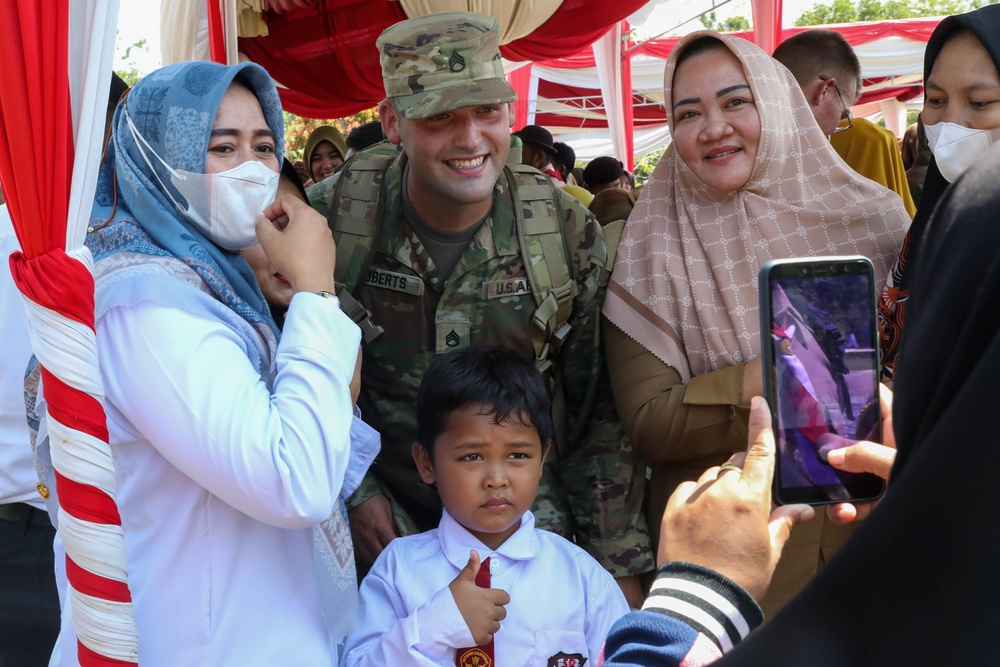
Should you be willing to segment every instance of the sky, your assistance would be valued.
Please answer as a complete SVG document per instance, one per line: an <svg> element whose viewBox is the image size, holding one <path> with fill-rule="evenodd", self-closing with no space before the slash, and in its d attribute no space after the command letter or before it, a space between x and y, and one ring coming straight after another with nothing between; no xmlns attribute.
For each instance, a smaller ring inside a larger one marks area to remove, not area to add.
<svg viewBox="0 0 1000 667"><path fill-rule="evenodd" d="M696 16L712 8L712 0L653 0L636 15L648 14L648 18L642 29L637 30L637 36L640 40L653 38L665 30L669 30L679 24L677 16ZM750 0L731 0L723 4L723 0L716 0L715 4L723 5L716 10L716 18L720 20L737 16L751 18L752 14ZM783 0L782 27L791 27L796 19L803 13L822 0ZM684 34L703 28L702 24L696 19L686 24L673 34Z"/></svg>
<svg viewBox="0 0 1000 667"><path fill-rule="evenodd" d="M144 75L160 66L159 3L154 0L121 0L120 7L115 66L115 70L127 70L134 66ZM695 15L711 7L711 0L652 0L642 12L649 15L639 39L651 38L678 25L677 17ZM819 0L783 0L783 25L789 27L803 11L812 7ZM719 20L734 16L751 16L750 0L732 0L715 11ZM134 49L128 61L124 60L125 49L142 39L148 40L145 49ZM701 24L695 21L676 32L683 34L700 28Z"/></svg>
<svg viewBox="0 0 1000 667"><path fill-rule="evenodd" d="M147 0L120 0L119 18L114 70L128 70L134 66L144 75L160 67L159 2ZM129 63L123 60L126 48L142 39L148 40L145 50L133 50Z"/></svg>

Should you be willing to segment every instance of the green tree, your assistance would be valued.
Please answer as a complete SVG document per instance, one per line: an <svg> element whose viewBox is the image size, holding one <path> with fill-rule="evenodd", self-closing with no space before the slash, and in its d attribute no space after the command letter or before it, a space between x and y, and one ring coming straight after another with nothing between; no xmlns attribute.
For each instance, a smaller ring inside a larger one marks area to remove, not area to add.
<svg viewBox="0 0 1000 667"><path fill-rule="evenodd" d="M634 168L634 174L637 186L646 182L657 165L666 149L666 146L646 154L636 160Z"/></svg>
<svg viewBox="0 0 1000 667"><path fill-rule="evenodd" d="M858 15L854 4L848 0L835 0L829 4L815 4L811 9L806 11L796 20L795 25L821 25L835 23L846 23L858 21Z"/></svg>
<svg viewBox="0 0 1000 667"><path fill-rule="evenodd" d="M878 0L862 0L858 5L857 20L862 21L875 21L880 20L910 18L912 13L906 1L892 0L888 2L881 2Z"/></svg>
<svg viewBox="0 0 1000 667"><path fill-rule="evenodd" d="M303 118L286 111L284 113L285 143L285 154L292 161L302 160L306 141L308 137L316 128L327 125L335 126L343 132L345 136L353 129L378 118L377 109L373 108L351 116L332 120Z"/></svg>
<svg viewBox="0 0 1000 667"><path fill-rule="evenodd" d="M817 3L801 14L793 24L797 26L813 26L834 23L847 23L859 21L876 21L881 20L941 16L962 13L990 4L990 0L890 0L884 3L877 0L861 0L855 4L849 0L834 0L830 3Z"/></svg>
<svg viewBox="0 0 1000 667"><path fill-rule="evenodd" d="M721 32L732 32L748 30L752 27L748 18L740 16L727 18L723 21L719 21L716 16L716 12L712 11L699 17L699 20L706 29Z"/></svg>
<svg viewBox="0 0 1000 667"><path fill-rule="evenodd" d="M148 52L147 40L144 38L134 43L125 49L123 60L129 69L116 70L116 72L131 88L143 75L136 66L135 60L137 51L141 51Z"/></svg>

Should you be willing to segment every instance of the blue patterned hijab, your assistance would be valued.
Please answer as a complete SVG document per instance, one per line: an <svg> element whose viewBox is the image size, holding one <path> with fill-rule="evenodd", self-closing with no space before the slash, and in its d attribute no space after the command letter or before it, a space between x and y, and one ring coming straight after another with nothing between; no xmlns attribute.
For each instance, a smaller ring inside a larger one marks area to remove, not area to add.
<svg viewBox="0 0 1000 667"><path fill-rule="evenodd" d="M134 139L123 111L125 106L136 129L161 159L173 168L204 174L210 133L223 96L237 77L256 95L269 128L275 133L277 159L282 161L283 125L279 96L266 70L253 63L225 66L208 62L187 62L160 68L138 82L114 113L112 140L102 161L87 243L95 257L96 313L98 318L110 308L148 301L200 313L208 311L238 333L265 378L276 346L277 329L253 273L240 254L226 251L213 244L178 211L162 188L172 187L169 172L151 156L148 165ZM182 202L185 198L175 191L172 198Z"/></svg>

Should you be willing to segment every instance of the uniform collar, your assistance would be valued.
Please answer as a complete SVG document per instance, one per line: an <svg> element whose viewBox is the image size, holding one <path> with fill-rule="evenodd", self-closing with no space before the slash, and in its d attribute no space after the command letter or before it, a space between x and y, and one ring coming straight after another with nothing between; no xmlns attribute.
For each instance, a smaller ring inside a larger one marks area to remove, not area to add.
<svg viewBox="0 0 1000 667"><path fill-rule="evenodd" d="M520 527L496 551L492 551L453 518L447 511L443 509L443 514L438 529L438 537L445 558L458 569L464 568L469 560L470 550L475 549L483 560L488 556L492 558L491 570L495 574L503 571L518 561L528 560L536 557L539 547L538 539L535 533L535 518L529 510L522 516Z"/></svg>
<svg viewBox="0 0 1000 667"><path fill-rule="evenodd" d="M469 242L448 278L441 276L412 226L406 219L403 198L403 182L408 161L407 154L403 153L390 165L385 176L390 191L383 204L384 208L378 242L378 251L385 255L393 257L403 265L419 275L439 292L443 291L448 280L454 280L497 256L512 256L520 254L520 249L510 188L512 184L509 171L505 168L495 186L496 190L494 204L489 215Z"/></svg>

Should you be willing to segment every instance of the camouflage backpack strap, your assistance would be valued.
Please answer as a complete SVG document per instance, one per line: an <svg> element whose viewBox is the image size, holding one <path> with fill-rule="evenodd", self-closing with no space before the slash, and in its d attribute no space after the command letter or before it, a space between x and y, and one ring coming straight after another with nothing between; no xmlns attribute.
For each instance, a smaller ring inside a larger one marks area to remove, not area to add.
<svg viewBox="0 0 1000 667"><path fill-rule="evenodd" d="M569 334L571 327L568 323L578 288L570 270L571 259L562 225L563 215L559 193L549 178L529 166L506 164L514 204L517 230L526 272L536 304L531 326L531 335L538 368L544 372L551 366L550 356L556 353Z"/></svg>
<svg viewBox="0 0 1000 667"><path fill-rule="evenodd" d="M611 222L603 226L602 229L608 251L606 262L606 267L609 272L613 269L619 244L623 235L626 222L623 218Z"/></svg>
<svg viewBox="0 0 1000 667"><path fill-rule="evenodd" d="M354 298L371 264L377 240L384 200L383 192L386 172L400 152L389 142L384 142L351 157L342 167L334 191L331 210L335 212L333 230L336 242L337 294L344 312L361 328L366 342L370 342L379 336L384 330L371 319L371 313Z"/></svg>

